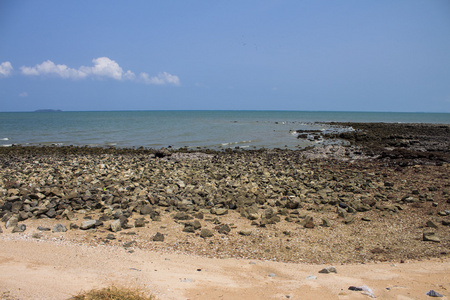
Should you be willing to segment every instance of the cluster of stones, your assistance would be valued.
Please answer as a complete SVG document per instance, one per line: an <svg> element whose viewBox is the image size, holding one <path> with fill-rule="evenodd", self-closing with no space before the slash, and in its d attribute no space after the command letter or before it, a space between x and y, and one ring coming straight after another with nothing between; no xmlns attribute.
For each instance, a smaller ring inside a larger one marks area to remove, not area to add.
<svg viewBox="0 0 450 300"><path fill-rule="evenodd" d="M378 210L387 215L397 213L407 205L423 202L435 202L437 187L429 186L428 192L410 191L400 198L393 198L388 194L400 191L395 188L398 183L385 180L382 174L366 173L364 166L360 171L356 167L348 168L344 162L321 160L305 160L299 151L265 151L222 152L214 155L194 155L195 159L171 159L171 153L166 151L159 152L154 155L133 153L132 155L103 153L83 155L73 155L1 156L2 164L0 188L0 216L6 228L20 226L20 222L32 218L65 218L75 222L75 213L99 212L102 216L96 220L86 220L70 227L85 230L106 225L113 232L128 228L145 226L147 221L144 217L149 216L152 221L158 221L162 211L173 213L173 219L184 222L184 232L200 231L202 237L207 238L213 234L210 229L203 228L198 220L193 222L193 217L200 219L202 214L209 213L220 216L231 210L236 211L259 227L277 223L283 219L289 222L295 222L307 228L313 228L317 225L329 227L328 219L315 220L307 212L334 211L346 225L353 223L358 214L365 221L372 221L363 213L372 210ZM441 224L448 226L448 209L439 213L443 219ZM218 224L217 231L227 234L230 230L229 225ZM144 216L131 224L129 220L134 213ZM248 231L240 233L248 235Z"/></svg>

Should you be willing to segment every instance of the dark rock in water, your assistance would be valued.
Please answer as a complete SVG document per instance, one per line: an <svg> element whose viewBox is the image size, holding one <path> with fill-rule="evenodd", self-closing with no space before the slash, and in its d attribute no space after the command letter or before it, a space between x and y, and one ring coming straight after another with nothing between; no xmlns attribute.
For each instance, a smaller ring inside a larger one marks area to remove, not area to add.
<svg viewBox="0 0 450 300"><path fill-rule="evenodd" d="M319 271L319 273L326 274L333 273L337 273L337 271L335 267L331 266L329 267L327 267Z"/></svg>
<svg viewBox="0 0 450 300"><path fill-rule="evenodd" d="M429 291L425 294L431 297L443 297L443 295L439 293L435 292L437 291L431 290Z"/></svg>
<svg viewBox="0 0 450 300"><path fill-rule="evenodd" d="M19 224L17 225L13 228L12 233L17 233L24 232L26 229L26 225L24 224Z"/></svg>
<svg viewBox="0 0 450 300"><path fill-rule="evenodd" d="M60 224L57 224L52 228L52 232L56 233L59 232L66 232L67 230L67 229L64 225Z"/></svg>
<svg viewBox="0 0 450 300"><path fill-rule="evenodd" d="M157 232L153 238L153 241L158 242L163 242L164 240L164 235L159 232Z"/></svg>
<svg viewBox="0 0 450 300"><path fill-rule="evenodd" d="M155 157L159 158L163 158L169 156L171 156L172 153L167 149L165 148L160 148L162 149L158 149L155 153Z"/></svg>

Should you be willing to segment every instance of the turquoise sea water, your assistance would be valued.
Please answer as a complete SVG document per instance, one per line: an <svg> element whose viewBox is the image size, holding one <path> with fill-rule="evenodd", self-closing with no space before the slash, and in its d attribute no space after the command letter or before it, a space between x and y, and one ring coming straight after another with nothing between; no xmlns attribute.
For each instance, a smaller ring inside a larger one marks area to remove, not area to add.
<svg viewBox="0 0 450 300"><path fill-rule="evenodd" d="M343 122L391 122L414 123L450 123L450 113L392 113L370 112L310 112L288 111L110 111L106 112L36 112L0 113L0 146L9 146L14 144L27 145L76 145L128 147L141 147L156 148L172 146L174 148L186 147L193 148L202 147L214 149L220 149L240 147L249 149L258 148L285 148L294 149L316 144L317 141L297 139L296 130L308 130L312 129L329 130L329 126L315 123L336 121Z"/></svg>

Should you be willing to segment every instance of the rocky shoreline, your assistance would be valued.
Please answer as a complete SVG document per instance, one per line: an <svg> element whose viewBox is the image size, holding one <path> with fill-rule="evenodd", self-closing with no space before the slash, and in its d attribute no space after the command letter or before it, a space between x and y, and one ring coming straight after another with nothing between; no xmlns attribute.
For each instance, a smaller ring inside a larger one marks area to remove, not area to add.
<svg viewBox="0 0 450 300"><path fill-rule="evenodd" d="M352 126L356 131L329 138L348 139L353 145L348 147L335 145L301 151L285 150L174 152L166 150L74 147L12 147L0 149L0 196L1 238L16 238L59 239L96 245L101 244L122 247L131 252L136 248L149 249L224 258L229 257L273 260L287 262L327 263L332 262L346 263L393 260L400 261L430 257L448 257L450 214L449 146L448 125L412 125L416 132L406 125L345 123L340 126Z"/></svg>

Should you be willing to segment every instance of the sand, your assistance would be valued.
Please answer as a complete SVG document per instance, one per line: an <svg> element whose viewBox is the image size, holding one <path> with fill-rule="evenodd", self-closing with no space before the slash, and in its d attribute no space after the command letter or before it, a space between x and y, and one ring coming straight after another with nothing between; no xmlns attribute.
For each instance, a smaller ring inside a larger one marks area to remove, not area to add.
<svg viewBox="0 0 450 300"><path fill-rule="evenodd" d="M321 274L320 270L330 265L282 263L270 261L235 259L214 259L191 255L158 252L136 249L131 253L122 247L102 245L94 246L72 243L55 238L54 240L39 240L5 233L0 236L0 299L68 299L79 292L114 285L139 288L152 293L160 299L370 299L361 292L348 290L349 286L368 286L378 299L428 299L426 292L434 290L444 295L443 299L448 299L450 287L450 262L449 258L416 261L336 265L337 273ZM315 279L306 279L310 275L318 277Z"/></svg>

